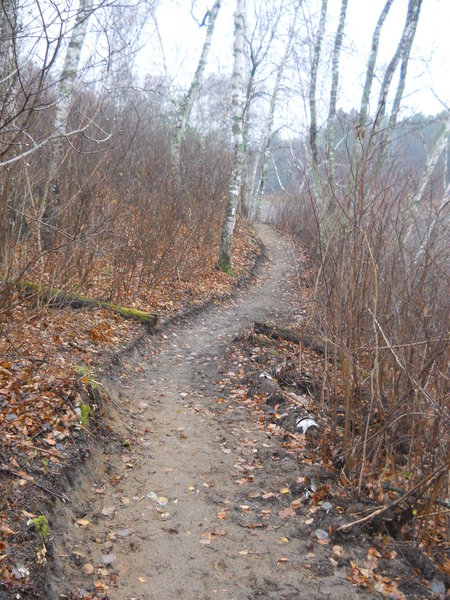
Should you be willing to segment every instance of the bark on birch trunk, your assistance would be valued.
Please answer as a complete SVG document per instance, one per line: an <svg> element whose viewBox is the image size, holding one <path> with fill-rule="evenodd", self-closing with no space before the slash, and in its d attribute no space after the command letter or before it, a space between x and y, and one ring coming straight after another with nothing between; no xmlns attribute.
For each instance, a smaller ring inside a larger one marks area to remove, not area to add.
<svg viewBox="0 0 450 600"><path fill-rule="evenodd" d="M334 185L335 165L334 133L335 127L337 95L339 82L339 70L340 54L342 46L348 0L342 0L339 21L334 43L332 58L332 77L330 95L327 129L327 142L330 166L330 178L332 185Z"/></svg>
<svg viewBox="0 0 450 600"><path fill-rule="evenodd" d="M234 18L235 29L234 34L234 55L232 79L232 104L234 151L232 171L230 179L228 198L222 231L219 255L219 268L226 272L232 273L231 254L231 249L233 234L236 222L236 216L242 181L242 166L244 158L242 96L242 89L244 62L243 57L246 10L246 0L236 0L236 10Z"/></svg>
<svg viewBox="0 0 450 600"><path fill-rule="evenodd" d="M56 221L60 205L60 181L59 172L64 159L64 137L67 132L67 127L73 93L78 76L81 54L86 35L89 17L93 7L93 0L79 0L79 2L71 35L66 51L62 70L59 79L56 110L53 126L57 136L53 143L50 157L49 174L46 190L40 202L40 208L39 223L51 223ZM41 237L47 244L51 244L54 227L50 230L43 230Z"/></svg>
<svg viewBox="0 0 450 600"><path fill-rule="evenodd" d="M206 34L198 65L189 89L181 103L174 132L171 139L171 156L174 179L179 183L181 178L180 163L180 154L181 144L187 125L193 105L198 93L206 65L212 41L215 26L215 22L221 5L221 0L217 0L208 12L208 22Z"/></svg>

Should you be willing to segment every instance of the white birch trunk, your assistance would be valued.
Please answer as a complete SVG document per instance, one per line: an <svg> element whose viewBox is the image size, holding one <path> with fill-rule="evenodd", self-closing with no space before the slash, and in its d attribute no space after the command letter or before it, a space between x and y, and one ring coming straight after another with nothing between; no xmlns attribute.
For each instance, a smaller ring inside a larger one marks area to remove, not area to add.
<svg viewBox="0 0 450 600"><path fill-rule="evenodd" d="M241 193L243 208L246 216L250 216L254 208L254 202L256 194L257 178L257 171L260 164L262 143L259 150L256 155L251 175L249 172L248 159L248 135L250 111L255 91L255 83L257 70L267 56L275 36L279 21L279 16L273 24L265 30L255 48L253 46L254 41L253 36L249 44L250 50L250 59L251 67L247 83L243 119L243 133L244 155L242 167L243 169ZM269 32L268 40L265 42L267 32ZM260 139L264 140L264 131Z"/></svg>
<svg viewBox="0 0 450 600"><path fill-rule="evenodd" d="M234 151L232 171L230 179L227 205L223 224L219 254L219 266L222 271L232 273L231 256L231 248L233 235L236 222L237 210L240 195L242 178L242 166L244 157L242 97L242 92L244 65L243 55L246 12L246 0L236 0L236 10L234 18L235 29L234 34L234 47L233 52L234 56L232 78L232 110Z"/></svg>
<svg viewBox="0 0 450 600"><path fill-rule="evenodd" d="M375 67L378 54L379 42L382 28L387 17L394 0L387 0L375 27L371 43L371 49L367 67L365 80L359 113L359 125L363 134L367 121L370 97L373 81L375 74Z"/></svg>
<svg viewBox="0 0 450 600"><path fill-rule="evenodd" d="M15 0L3 0L0 9L0 79L3 80L9 76L13 66L13 56L15 28L15 24L17 13L17 9Z"/></svg>
<svg viewBox="0 0 450 600"><path fill-rule="evenodd" d="M443 231L442 233L448 240L448 223L450 216L450 211L445 211L448 207L450 200L450 185L448 185L444 192L443 198L432 219L428 227L419 249L415 258L416 264L420 258L425 254L437 223L443 213L443 215L440 225ZM435 235L433 241L437 240Z"/></svg>
<svg viewBox="0 0 450 600"><path fill-rule="evenodd" d="M312 156L313 164L313 168L317 169L318 163L317 134L317 112L316 99L317 77L322 44L325 31L325 25L328 0L322 0L320 18L316 42L315 44L310 76L309 97L310 119L309 140Z"/></svg>
<svg viewBox="0 0 450 600"><path fill-rule="evenodd" d="M16 63L15 51L17 32L17 5L16 0L3 0L0 9L0 97L2 105L2 122L0 125L1 130L8 125L15 112L19 96L17 92L18 69Z"/></svg>
<svg viewBox="0 0 450 600"><path fill-rule="evenodd" d="M405 236L405 243L408 243L414 231L419 211L420 203L424 192L439 159L446 149L450 132L450 111L448 111L445 120L442 124L433 144L433 146L428 153L422 175L416 190L412 196L409 203L409 211L413 219L409 227ZM444 194L441 208L439 210L443 209L448 200L448 188ZM422 242L422 251L425 244ZM432 223L431 228L435 225Z"/></svg>
<svg viewBox="0 0 450 600"><path fill-rule="evenodd" d="M52 147L49 165L49 175L46 190L40 202L40 217L39 222L51 224L51 228L41 234L40 239L44 240L46 245L52 243L52 236L55 230L54 223L57 219L57 215L60 208L60 182L59 173L64 157L64 138L67 133L68 122L71 106L73 92L77 81L81 54L86 35L89 17L92 11L93 0L79 0L79 3L59 80L57 96L56 112L53 124L56 137ZM51 203L49 197L51 191Z"/></svg>
<svg viewBox="0 0 450 600"><path fill-rule="evenodd" d="M340 54L342 46L348 0L342 0L339 21L334 43L332 58L332 75L328 116L327 129L327 142L330 165L330 175L332 186L334 182L335 166L334 138L337 96L339 81L339 70Z"/></svg>
<svg viewBox="0 0 450 600"><path fill-rule="evenodd" d="M93 0L79 0L79 3L71 35L66 52L63 67L60 75L58 89L58 98L54 123L54 127L55 133L60 135L54 144L50 168L50 176L52 183L52 191L58 202L59 192L59 180L57 173L61 163L64 144L64 137L67 132L68 119L70 112L73 92L75 87L78 75L81 54L86 35L89 17L93 6Z"/></svg>
<svg viewBox="0 0 450 600"><path fill-rule="evenodd" d="M422 0L409 0L406 22L402 35L396 50L385 72L379 95L375 122L374 126L381 123L386 111L386 107L387 99L394 74L405 50L409 43L409 39L414 36ZM419 11L416 10L419 4Z"/></svg>
<svg viewBox="0 0 450 600"><path fill-rule="evenodd" d="M276 107L283 74L291 53L292 46L295 32L295 26L297 13L296 11L290 31L284 55L277 69L276 78L270 102L269 109L263 134L261 153L261 167L260 176L257 189L257 196L255 200L256 208L256 218L259 218L262 203L263 203L271 154L271 147L273 136L273 132L275 112Z"/></svg>
<svg viewBox="0 0 450 600"><path fill-rule="evenodd" d="M198 93L205 69L212 41L215 26L215 22L221 5L221 0L217 0L209 12L208 10L208 22L206 34L198 65L189 89L181 103L174 132L171 139L171 156L173 172L177 182L180 178L180 152L182 139L184 135L193 105Z"/></svg>
<svg viewBox="0 0 450 600"><path fill-rule="evenodd" d="M57 133L64 135L66 131L68 118L70 111L72 96L78 75L79 64L82 50L87 30L89 16L92 10L93 0L79 0L79 4L70 40L67 48L63 67L60 77L58 89L58 101L54 123L54 127Z"/></svg>
<svg viewBox="0 0 450 600"><path fill-rule="evenodd" d="M389 123L389 128L393 129L396 123L406 83L407 69L411 50L417 28L422 2L424 0L418 0L412 9L411 24L406 41L401 54L401 64L399 81L391 112Z"/></svg>

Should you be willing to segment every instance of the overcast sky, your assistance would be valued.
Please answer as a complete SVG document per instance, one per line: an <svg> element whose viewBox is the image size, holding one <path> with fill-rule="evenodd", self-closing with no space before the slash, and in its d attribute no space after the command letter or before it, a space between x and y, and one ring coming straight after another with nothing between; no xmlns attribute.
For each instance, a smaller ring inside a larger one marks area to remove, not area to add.
<svg viewBox="0 0 450 600"><path fill-rule="evenodd" d="M408 114L419 111L430 114L441 111L444 107L437 98L450 107L450 90L448 61L450 54L450 0L424 0L408 72L408 82L403 103ZM373 29L384 4L385 0L349 0L345 36L341 64L340 92L337 106L346 109L359 106L366 65ZM206 28L200 29L190 15L191 0L161 0L157 15L169 72L174 81L174 85L185 86L189 84L198 59ZM231 72L234 0L224 0L218 19L209 62L208 71L227 75ZM386 65L392 56L405 22L407 0L395 0L383 30L377 66ZM161 70L161 55L154 35L139 61L144 72L154 73ZM340 0L329 0L329 9L327 23L327 34L330 45L333 39L340 7ZM320 0L304 0L310 12L317 15L321 4ZM206 6L212 3L199 0L194 13L201 21ZM322 69L325 74L327 66L322 63ZM292 105L287 110L292 112Z"/></svg>

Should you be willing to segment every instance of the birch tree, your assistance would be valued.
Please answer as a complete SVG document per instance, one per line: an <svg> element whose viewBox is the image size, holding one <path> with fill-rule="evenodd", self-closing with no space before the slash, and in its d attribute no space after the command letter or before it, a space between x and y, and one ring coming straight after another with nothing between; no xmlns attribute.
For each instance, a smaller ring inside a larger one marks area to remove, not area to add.
<svg viewBox="0 0 450 600"><path fill-rule="evenodd" d="M407 230L405 238L406 243L410 240L413 235L415 226L420 213L420 204L424 193L439 159L445 151L449 140L450 130L450 111L447 111L440 126L432 146L428 152L419 182L410 198L409 205L409 210L412 220ZM443 194L442 200L434 218L429 226L423 242L421 244L417 257L421 255L429 240L429 232L433 229L439 215L443 210L448 202L449 192L448 185Z"/></svg>
<svg viewBox="0 0 450 600"><path fill-rule="evenodd" d="M330 164L330 170L331 182L333 183L334 179L335 165L334 136L334 130L336 115L336 108L339 78L339 64L345 25L348 0L342 0L338 26L335 37L332 59L331 85L327 129L327 141Z"/></svg>
<svg viewBox="0 0 450 600"><path fill-rule="evenodd" d="M314 46L310 75L309 86L309 106L310 114L309 143L311 151L311 160L313 185L312 188L315 206L318 214L319 222L323 219L323 209L322 186L319 171L318 148L317 100L316 102L317 90L318 72L324 36L328 5L328 0L322 0L319 23Z"/></svg>
<svg viewBox="0 0 450 600"><path fill-rule="evenodd" d="M251 35L246 35L248 45L249 71L247 78L245 100L243 111L243 134L244 152L242 190L242 202L245 213L249 215L251 211L254 198L259 157L255 158L252 174L249 173L249 156L248 147L251 109L255 101L262 93L258 88L257 75L267 58L275 38L282 12L281 10L273 11L274 6L265 7L257 13L256 23Z"/></svg>
<svg viewBox="0 0 450 600"><path fill-rule="evenodd" d="M379 17L375 27L371 42L371 46L363 90L359 113L359 125L361 133L363 133L366 126L372 87L375 76L375 69L378 53L380 36L383 26L388 15L394 0L387 0Z"/></svg>
<svg viewBox="0 0 450 600"><path fill-rule="evenodd" d="M61 160L64 147L64 137L67 131L68 119L71 106L72 97L76 82L79 75L79 67L81 54L87 31L89 17L92 11L93 5L93 0L79 0L79 2L71 35L66 51L63 67L59 79L56 110L54 122L54 129L58 137L54 145L52 156L50 172L52 173L52 186L55 197L59 197L59 179L57 175Z"/></svg>
<svg viewBox="0 0 450 600"><path fill-rule="evenodd" d="M180 154L181 144L189 119L191 111L199 90L207 62L214 32L215 24L221 5L221 0L216 0L211 9L206 12L203 23L207 20L208 22L205 38L197 67L189 89L185 95L180 105L178 113L175 128L171 140L171 156L173 172L176 181L180 182Z"/></svg>
<svg viewBox="0 0 450 600"><path fill-rule="evenodd" d="M260 172L259 177L256 182L256 189L255 187L256 198L253 196L256 206L256 212L257 218L261 208L264 197L267 181L270 160L271 158L271 149L274 132L275 111L277 106L283 75L289 60L291 53L296 31L296 24L299 5L296 5L291 25L288 32L288 37L284 54L281 59L277 67L275 81L272 93L270 100L268 112L261 139L262 140L260 152Z"/></svg>
<svg viewBox="0 0 450 600"><path fill-rule="evenodd" d="M327 15L328 0L322 0L319 24L315 43L310 74L309 95L310 122L309 133L309 140L312 156L313 168L317 170L318 162L317 134L318 130L317 119L317 106L316 102L317 86L318 70L322 46L325 30L326 15Z"/></svg>
<svg viewBox="0 0 450 600"><path fill-rule="evenodd" d="M387 100L393 78L396 70L401 59L402 62L402 71L395 97L394 104L389 124L391 128L395 125L396 120L403 94L406 76L407 66L411 49L415 35L420 14L422 0L409 0L405 25L398 45L384 75L379 95L374 126L381 124L386 111Z"/></svg>
<svg viewBox="0 0 450 600"><path fill-rule="evenodd" d="M242 168L244 160L243 125L242 96L244 65L244 36L246 16L246 0L236 0L236 9L234 17L234 37L232 83L232 105L233 139L234 148L233 161L228 193L228 198L222 232L219 253L219 268L225 272L232 273L231 254L231 248L236 219L242 180Z"/></svg>

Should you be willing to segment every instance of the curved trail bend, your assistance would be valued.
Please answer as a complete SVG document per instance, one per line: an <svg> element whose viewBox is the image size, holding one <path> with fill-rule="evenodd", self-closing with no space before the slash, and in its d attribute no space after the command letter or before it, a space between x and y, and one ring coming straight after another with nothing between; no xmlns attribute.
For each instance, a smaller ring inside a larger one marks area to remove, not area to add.
<svg viewBox="0 0 450 600"><path fill-rule="evenodd" d="M322 598L344 599L369 597L326 568L321 570L311 550L311 539L301 534L298 524L307 517L300 515L286 521L277 517L283 505L251 500L262 492L278 491L301 474L301 465L293 458L275 462L270 460L273 443L246 411L229 400L219 405L222 359L233 338L256 320L277 320L288 316L292 309L285 283L289 271L295 267L289 243L267 226L259 225L257 231L267 248L269 260L262 270L260 280L225 305L212 305L198 316L180 325L171 326L162 336L148 340L133 356L124 359L122 376L112 389L118 405L127 407L121 418L132 433L132 450L114 445L95 461L73 495L72 509L60 506L55 514L56 530L61 532L55 539L56 564L53 576L54 597L70 597L69 591L92 589L93 581L106 582L112 600L151 599L222 600L264 598L285 599ZM236 484L236 462L254 465L254 481L247 486ZM264 520L264 527L248 528L245 523ZM82 569L87 563L94 567L94 573L84 574ZM74 523L82 517L90 524L84 527ZM102 561L111 564L98 571ZM326 549L316 546L316 554Z"/></svg>

